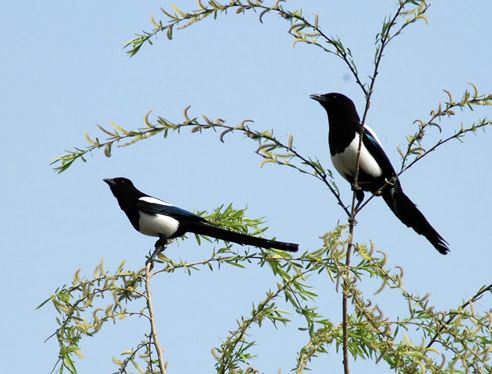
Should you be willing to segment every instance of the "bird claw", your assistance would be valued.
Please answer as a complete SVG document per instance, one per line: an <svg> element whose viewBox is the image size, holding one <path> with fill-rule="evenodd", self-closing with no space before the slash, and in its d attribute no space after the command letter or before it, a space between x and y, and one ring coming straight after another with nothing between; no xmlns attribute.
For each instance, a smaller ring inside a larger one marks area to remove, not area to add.
<svg viewBox="0 0 492 374"><path fill-rule="evenodd" d="M349 218L348 222L349 222L350 225L355 226L357 225L357 220L354 218Z"/></svg>
<svg viewBox="0 0 492 374"><path fill-rule="evenodd" d="M356 192L355 193L356 198L359 203L361 203L364 199L364 193L361 187L360 186L352 185L352 191Z"/></svg>
<svg viewBox="0 0 492 374"><path fill-rule="evenodd" d="M150 269L154 268L153 267L155 258L157 257L159 253L163 252L166 248L167 244L167 239L160 237L156 242L154 246L154 250L151 255L152 256L148 257L145 263L146 267L150 264Z"/></svg>
<svg viewBox="0 0 492 374"><path fill-rule="evenodd" d="M378 190L375 192L374 193L375 196L381 196L382 194L382 190L380 190L382 189Z"/></svg>
<svg viewBox="0 0 492 374"><path fill-rule="evenodd" d="M364 200L364 191L363 193L362 189L359 189L355 190L355 192L356 198L359 204Z"/></svg>
<svg viewBox="0 0 492 374"><path fill-rule="evenodd" d="M154 260L149 257L150 258L147 258L145 262L145 266L146 268L149 267L149 271L151 271L153 269L154 265Z"/></svg>

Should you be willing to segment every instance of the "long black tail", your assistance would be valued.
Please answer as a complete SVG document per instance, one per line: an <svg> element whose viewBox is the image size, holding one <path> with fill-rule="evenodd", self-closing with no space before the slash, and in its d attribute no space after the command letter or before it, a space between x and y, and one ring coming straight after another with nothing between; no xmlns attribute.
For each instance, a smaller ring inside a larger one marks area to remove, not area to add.
<svg viewBox="0 0 492 374"><path fill-rule="evenodd" d="M193 233L212 237L218 239L243 245L249 245L269 249L273 248L291 252L296 252L298 249L298 244L282 242L256 237L223 229L214 225L200 222L195 222L187 224L186 231Z"/></svg>
<svg viewBox="0 0 492 374"><path fill-rule="evenodd" d="M383 190L382 196L388 206L399 219L403 223L407 226L412 228L416 232L421 235L425 236L428 240L443 256L449 252L448 244L430 224L424 216L418 209L414 203L406 196L398 183L391 188L387 188Z"/></svg>

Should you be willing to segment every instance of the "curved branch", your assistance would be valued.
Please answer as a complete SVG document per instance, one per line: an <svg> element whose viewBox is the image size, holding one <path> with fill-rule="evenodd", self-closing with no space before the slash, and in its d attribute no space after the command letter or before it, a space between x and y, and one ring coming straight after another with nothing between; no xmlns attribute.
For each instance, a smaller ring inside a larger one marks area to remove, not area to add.
<svg viewBox="0 0 492 374"><path fill-rule="evenodd" d="M147 308L149 311L149 315L151 331L151 336L158 358L158 362L161 374L166 374L166 367L167 365L163 355L163 351L160 344L156 327L155 320L155 316L150 285L151 275L152 262L148 261L146 265L145 281L146 297Z"/></svg>
<svg viewBox="0 0 492 374"><path fill-rule="evenodd" d="M445 332L450 323L457 317L461 315L457 312L455 313L449 313L451 314L448 319L444 322L439 324L437 331L426 346L426 349L429 349L437 340L442 333ZM483 295L487 293L487 292L492 293L492 284L487 285L489 286L484 286L479 289L474 295L465 302L459 306L458 310L462 310L466 308L480 299Z"/></svg>
<svg viewBox="0 0 492 374"><path fill-rule="evenodd" d="M252 120L245 120L235 126L227 125L223 119L210 120L207 116L203 116L204 122L200 123L196 118L190 118L188 114L189 106L184 111L184 123L174 123L162 117L158 117L156 124L150 122L148 113L144 119L146 127L133 130L127 130L116 124L111 124L113 129L109 130L99 126L100 130L106 135L106 139L102 142L97 137L93 139L87 133L85 137L89 144L86 148L76 148L56 158L51 164L58 173L64 172L77 160L85 161L86 155L98 149L103 149L106 156L110 157L114 144L122 143L120 147L127 146L161 133L167 137L170 131L180 133L181 129L190 128L192 133L200 133L205 130L212 130L220 133L219 138L223 143L226 134L233 133L240 133L259 144L256 153L265 160L261 164L270 163L291 167L302 173L312 175L323 183L330 191L336 199L338 204L348 216L350 213L343 202L334 182L330 171L326 172L319 162L303 155L293 147L293 136L290 136L287 144L282 142L273 135L273 131L261 131L253 130L247 125ZM307 170L301 166L290 163L291 159L297 159L300 165L304 165L310 169ZM275 149L287 152L285 153L274 153Z"/></svg>

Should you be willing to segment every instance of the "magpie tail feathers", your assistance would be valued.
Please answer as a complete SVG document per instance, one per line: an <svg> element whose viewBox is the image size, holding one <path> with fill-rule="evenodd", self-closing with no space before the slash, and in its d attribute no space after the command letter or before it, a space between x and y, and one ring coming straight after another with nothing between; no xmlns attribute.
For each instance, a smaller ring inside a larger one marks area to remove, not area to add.
<svg viewBox="0 0 492 374"><path fill-rule="evenodd" d="M394 187L383 190L382 197L388 206L401 222L412 229L419 234L424 236L443 256L449 252L448 242L433 228L422 213L418 209L414 203L405 195L398 183Z"/></svg>
<svg viewBox="0 0 492 374"><path fill-rule="evenodd" d="M242 245L248 245L268 249L277 249L290 252L294 252L298 251L298 244L277 241L256 237L249 235L235 232L218 227L208 223L198 222L188 223L186 231L197 234L211 237L229 242L233 242Z"/></svg>

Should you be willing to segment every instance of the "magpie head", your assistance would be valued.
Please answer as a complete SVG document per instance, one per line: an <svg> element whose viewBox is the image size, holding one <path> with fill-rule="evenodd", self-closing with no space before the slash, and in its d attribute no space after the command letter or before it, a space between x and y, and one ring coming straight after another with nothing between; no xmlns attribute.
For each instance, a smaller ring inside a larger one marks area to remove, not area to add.
<svg viewBox="0 0 492 374"><path fill-rule="evenodd" d="M331 125L335 125L338 121L345 120L349 120L353 121L360 122L355 106L351 99L344 95L340 93L329 93L325 94L316 94L310 95L310 98L314 100L319 102L327 112L329 117L330 123Z"/></svg>
<svg viewBox="0 0 492 374"><path fill-rule="evenodd" d="M126 178L122 177L115 178L107 178L102 180L108 184L114 196L120 201L129 199L133 198L137 199L143 194L133 185L132 181Z"/></svg>

